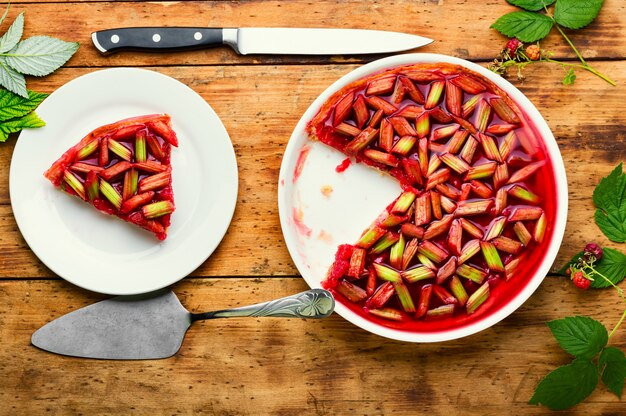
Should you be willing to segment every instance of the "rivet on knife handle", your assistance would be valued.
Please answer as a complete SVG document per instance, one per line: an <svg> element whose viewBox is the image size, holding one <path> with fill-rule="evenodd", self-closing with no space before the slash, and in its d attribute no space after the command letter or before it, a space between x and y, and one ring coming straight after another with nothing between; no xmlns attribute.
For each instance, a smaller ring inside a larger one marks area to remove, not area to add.
<svg viewBox="0 0 626 416"><path fill-rule="evenodd" d="M223 29L219 28L193 27L137 27L133 28L123 28L103 30L92 33L92 40L97 49L105 55L124 50L138 50L161 51L183 50L200 48L223 45L224 41Z"/></svg>
<svg viewBox="0 0 626 416"><path fill-rule="evenodd" d="M307 318L323 318L328 316L333 313L335 302L330 292L322 289L312 289L307 291L294 295L271 301L254 305L212 312L192 314L192 321L208 319L235 317L284 317Z"/></svg>

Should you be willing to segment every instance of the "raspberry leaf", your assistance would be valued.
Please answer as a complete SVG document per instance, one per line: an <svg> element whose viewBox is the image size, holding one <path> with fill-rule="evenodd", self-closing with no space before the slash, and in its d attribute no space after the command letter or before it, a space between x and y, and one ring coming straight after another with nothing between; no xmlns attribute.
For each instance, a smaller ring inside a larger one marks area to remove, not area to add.
<svg viewBox="0 0 626 416"><path fill-rule="evenodd" d="M603 258L594 264L594 269L599 273L603 275L614 284L617 284L623 280L626 276L626 255L617 250L609 248L603 248ZM581 251L572 257L558 272L560 275L567 275L567 270L572 265L576 265L585 252ZM594 279L591 283L591 287L596 288L604 288L609 287L612 285L596 273L591 273L591 277Z"/></svg>
<svg viewBox="0 0 626 416"><path fill-rule="evenodd" d="M553 410L561 410L569 408L581 402L591 394L597 385L598 381L598 372L596 367L590 360L578 358L574 360L571 364L559 367L551 372L543 378L537 387L533 396L530 400L528 404L542 404Z"/></svg>
<svg viewBox="0 0 626 416"><path fill-rule="evenodd" d="M9 28L6 32L0 39L0 53L4 53L14 48L20 40L22 36L23 32L24 22L24 11L17 16L17 17Z"/></svg>
<svg viewBox="0 0 626 416"><path fill-rule="evenodd" d="M507 2L513 5L524 9L530 11L537 11L541 10L546 6L553 4L557 0L507 0Z"/></svg>
<svg viewBox="0 0 626 416"><path fill-rule="evenodd" d="M549 17L543 14L536 13L525 11L515 11L502 16L490 27L497 30L504 35L510 37L516 37L521 41L527 43L538 41L546 37L550 31L553 25L553 20Z"/></svg>
<svg viewBox="0 0 626 416"><path fill-rule="evenodd" d="M621 282L626 276L626 255L617 250L609 248L603 248L603 258L595 265L595 270L605 276L614 284ZM599 276L592 274L593 281L591 286L595 288L604 288L612 286Z"/></svg>
<svg viewBox="0 0 626 416"><path fill-rule="evenodd" d="M597 16L603 4L603 0L558 0L555 6L554 13L554 18L557 23L565 27L572 29L579 29L591 23Z"/></svg>
<svg viewBox="0 0 626 416"><path fill-rule="evenodd" d="M23 75L12 68L7 64L5 58L0 57L0 85L10 91L25 98L29 97L26 87L26 83L25 79Z"/></svg>
<svg viewBox="0 0 626 416"><path fill-rule="evenodd" d="M605 327L597 321L591 318L583 316L577 316L575 317L567 317L562 319L550 321L547 324L560 346L568 353L578 358L590 359L596 356L606 345L608 341L608 333Z"/></svg>
<svg viewBox="0 0 626 416"><path fill-rule="evenodd" d="M611 241L620 242L626 242L626 174L623 173L621 162L608 176L602 179L595 189L593 195L593 201L597 209L595 213L595 219L596 223L601 230Z"/></svg>
<svg viewBox="0 0 626 416"><path fill-rule="evenodd" d="M583 255L585 251L581 251L573 256L567 263L563 265L561 269L559 269L557 273L563 276L567 276L567 271L570 267L571 265L575 265L578 261Z"/></svg>
<svg viewBox="0 0 626 416"><path fill-rule="evenodd" d="M6 141L9 135L9 134L17 132L25 128L34 128L43 127L46 123L38 117L33 111L25 116L0 123L0 142Z"/></svg>
<svg viewBox="0 0 626 416"><path fill-rule="evenodd" d="M18 43L16 47L7 53L5 57L7 64L17 71L23 74L37 76L44 76L49 74L57 69L70 59L79 46L77 42L67 42L54 38L46 36L33 36Z"/></svg>
<svg viewBox="0 0 626 416"><path fill-rule="evenodd" d="M0 88L0 122L24 116L34 110L49 94L28 91L28 98L22 97Z"/></svg>
<svg viewBox="0 0 626 416"><path fill-rule="evenodd" d="M563 80L563 85L570 85L574 84L575 80L576 80L576 76L575 72L573 68L570 68L566 74Z"/></svg>
<svg viewBox="0 0 626 416"><path fill-rule="evenodd" d="M614 347L607 347L602 352L598 361L598 367L601 373L601 378L606 387L620 398L624 387L624 383L626 376L626 357L622 351Z"/></svg>

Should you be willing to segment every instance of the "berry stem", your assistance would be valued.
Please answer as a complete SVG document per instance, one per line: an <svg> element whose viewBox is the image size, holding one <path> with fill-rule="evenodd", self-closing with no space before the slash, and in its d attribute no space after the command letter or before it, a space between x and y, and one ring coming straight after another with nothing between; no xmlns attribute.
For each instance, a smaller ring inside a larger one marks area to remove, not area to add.
<svg viewBox="0 0 626 416"><path fill-rule="evenodd" d="M577 64L558 61L550 58L542 58L541 60L535 62L542 62L540 61L554 63L561 65L563 67L570 67L582 69L587 71L599 77L611 85L616 87L616 82L611 79L605 75L596 70L590 66L586 62L583 64Z"/></svg>
<svg viewBox="0 0 626 416"><path fill-rule="evenodd" d="M565 40L570 46L576 55L583 65L587 65L586 61L585 60L577 49L573 43L564 32L560 26L556 21L554 17L549 11L547 7L544 2L543 7L546 12L546 15L551 19L554 25Z"/></svg>
<svg viewBox="0 0 626 416"><path fill-rule="evenodd" d="M500 63L499 67L506 70L508 68L513 66L517 67L518 73L518 78L523 69L529 64L542 63L552 63L557 64L564 68L576 68L585 70L597 76L613 86L616 86L616 82L587 64L586 62L583 64L564 62L552 59L548 57L542 56L539 60L533 61L529 60L520 62L510 59Z"/></svg>
<svg viewBox="0 0 626 416"><path fill-rule="evenodd" d="M567 36L561 28L551 16L555 26L559 32L570 46L576 55L583 65L587 65L586 61L585 60L572 42Z"/></svg>
<svg viewBox="0 0 626 416"><path fill-rule="evenodd" d="M606 276L599 272L594 268L594 264L596 260L595 257L591 257L591 260L588 262L582 259L582 270L587 274L594 274L600 277L610 284L617 292L621 299L626 302L622 289L618 287L609 279ZM615 334L617 330L626 318L626 308L621 317L615 326L609 334L609 339Z"/></svg>
<svg viewBox="0 0 626 416"><path fill-rule="evenodd" d="M566 64L556 61L547 58L546 61L558 63L572 67L577 67L586 70L599 77L613 86L616 86L616 82L596 70L589 65L578 50L573 43L558 24L556 22L552 16L550 16L554 23L554 25L565 40L569 45L576 55L582 64L583 65Z"/></svg>
<svg viewBox="0 0 626 416"><path fill-rule="evenodd" d="M543 51L539 59L533 56L532 60L519 48L512 52L508 50L509 44L501 54L502 62L497 57L489 67L493 71L501 75L505 75L509 67L516 66L518 74L518 79L524 79L521 72L528 64L542 62L546 62L558 64L563 68L570 68L570 72L574 68L582 69L591 73L613 86L617 85L615 81L590 66L576 47L557 22L545 3L543 3L543 7L546 13L545 15L552 21L553 25L570 47L580 62L580 64L568 63L555 60L550 58L551 54ZM508 41L510 42L517 39L513 38Z"/></svg>
<svg viewBox="0 0 626 416"><path fill-rule="evenodd" d="M609 339L613 336L622 323L626 318L626 309L625 309L620 319L608 336Z"/></svg>
<svg viewBox="0 0 626 416"><path fill-rule="evenodd" d="M624 296L622 289L618 287L609 279L605 276L599 272L591 265L585 262L583 268L592 273L599 276L605 280L607 282L614 288L615 288L618 294L622 299L622 300L626 302L626 298Z"/></svg>

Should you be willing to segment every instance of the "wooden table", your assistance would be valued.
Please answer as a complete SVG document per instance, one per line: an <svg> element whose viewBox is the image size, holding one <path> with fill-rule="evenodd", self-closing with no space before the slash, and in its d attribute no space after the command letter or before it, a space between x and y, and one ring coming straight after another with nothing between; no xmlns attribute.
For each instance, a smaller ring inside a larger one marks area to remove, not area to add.
<svg viewBox="0 0 626 416"><path fill-rule="evenodd" d="M571 359L557 346L544 322L574 314L591 315L611 328L617 321L622 307L614 293L607 291L580 292L566 279L550 275L530 300L511 316L488 330L461 340L436 344L409 344L371 335L335 315L323 321L270 319L204 322L193 325L178 355L165 360L125 362L84 360L48 354L29 345L32 332L50 320L105 297L73 286L52 273L35 256L19 233L11 210L8 185L9 165L16 137L0 145L0 383L0 413L7 414L253 414L440 414L487 415L548 413L547 409L526 404L541 376ZM330 57L239 56L227 48L168 54L124 53L102 58L90 42L91 30L137 25L283 26L365 28L402 31L431 37L437 42L419 51L447 54L486 64L497 54L506 40L488 27L496 18L513 9L502 0L486 2L477 0L315 1L227 1L145 2L20 0L12 2L9 21L26 9L25 36L48 35L82 43L80 49L67 65L50 77L28 80L29 88L50 93L76 77L103 68L123 66L144 67L174 77L197 91L216 111L231 136L238 160L240 189L235 215L226 237L210 259L173 288L188 308L198 311L252 303L301 291L307 287L291 260L282 237L277 209L277 182L281 159L293 127L310 103L334 80L365 62L379 57ZM562 69L550 64L527 68L525 83L512 80L543 113L557 139L567 167L570 205L566 235L555 266L559 266L591 240L624 250L624 246L608 242L593 222L592 190L624 158L626 115L624 85L626 81L626 6L619 0L607 0L598 19L588 28L570 36L596 68L619 82L617 88L581 71L574 86L561 86ZM626 405L601 386L571 414L625 414ZM571 60L574 56L559 37L553 34L542 44L558 58ZM616 347L626 348L626 336L623 330L611 340Z"/></svg>

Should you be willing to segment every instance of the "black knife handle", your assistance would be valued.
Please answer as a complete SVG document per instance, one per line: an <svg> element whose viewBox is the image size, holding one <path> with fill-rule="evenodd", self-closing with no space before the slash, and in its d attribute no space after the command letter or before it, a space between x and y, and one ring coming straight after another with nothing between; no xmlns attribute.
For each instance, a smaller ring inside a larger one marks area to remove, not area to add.
<svg viewBox="0 0 626 416"><path fill-rule="evenodd" d="M105 30L92 33L92 39L97 49L104 54L109 54L123 50L169 51L193 49L216 46L223 44L223 29L219 28L193 27L138 27L134 28L122 28Z"/></svg>

